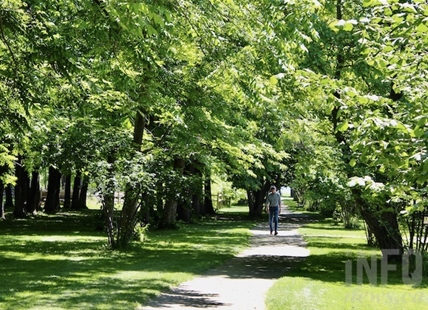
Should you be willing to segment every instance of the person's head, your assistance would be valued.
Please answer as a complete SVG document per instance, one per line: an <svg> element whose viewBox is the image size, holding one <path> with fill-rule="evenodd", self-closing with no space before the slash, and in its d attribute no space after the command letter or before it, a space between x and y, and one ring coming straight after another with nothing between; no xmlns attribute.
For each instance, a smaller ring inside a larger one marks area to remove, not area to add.
<svg viewBox="0 0 428 310"><path fill-rule="evenodd" d="M270 188L271 193L272 192L275 192L276 190L276 188L273 184Z"/></svg>

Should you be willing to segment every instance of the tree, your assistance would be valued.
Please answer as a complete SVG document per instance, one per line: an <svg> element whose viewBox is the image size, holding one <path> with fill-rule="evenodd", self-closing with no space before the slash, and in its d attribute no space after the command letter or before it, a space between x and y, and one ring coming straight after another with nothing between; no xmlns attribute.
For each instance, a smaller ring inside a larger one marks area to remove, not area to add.
<svg viewBox="0 0 428 310"><path fill-rule="evenodd" d="M426 85L419 78L421 72L409 76L408 63L399 59L414 59L424 45L422 31L422 14L425 4L382 3L375 1L366 1L361 4L338 1L327 2L324 6L313 7L309 12L314 12L313 18L306 16L295 32L301 35L300 45L304 56L293 64L298 69L294 76L301 84L290 90L291 84L284 80L279 85L284 94L291 94L303 106L311 109L311 116L317 124L316 129L336 140L327 142L339 151L344 174L350 181L352 195L362 217L375 235L380 248L397 250L398 259L403 251L403 246L398 217L415 184L403 178L399 181L410 186L404 187L395 180L404 166L414 173L414 167L410 168L408 159L414 154L409 144L413 126L406 124L407 120L416 118L414 111L403 106L420 106L415 90L425 89ZM283 28L294 17L287 15L287 21L274 27L278 34L288 35ZM424 60L417 58L418 69L425 69ZM296 6L306 4L295 4L286 8L288 13ZM279 54L281 45L273 44ZM421 132L419 121L416 129ZM414 55L407 54L411 49Z"/></svg>

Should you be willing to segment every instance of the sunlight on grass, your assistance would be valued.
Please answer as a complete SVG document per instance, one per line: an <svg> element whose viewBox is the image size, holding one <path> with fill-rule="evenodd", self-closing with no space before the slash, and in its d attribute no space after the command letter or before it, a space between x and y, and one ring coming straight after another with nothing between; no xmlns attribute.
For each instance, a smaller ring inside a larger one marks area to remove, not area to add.
<svg viewBox="0 0 428 310"><path fill-rule="evenodd" d="M291 270L288 275L279 279L269 291L266 301L267 309L323 310L362 309L410 309L417 308L428 302L428 291L424 282L418 287L403 284L401 273L401 267L397 266L397 271L390 271L387 284L381 284L380 278L375 278L377 284L370 284L365 274L361 284L357 284L355 262L358 257L369 259L373 258L377 263L381 256L379 249L366 246L364 230L348 230L330 220L317 223L309 223L300 228L299 232L303 235L311 254L305 261L299 263L297 267ZM346 265L348 261L353 263L352 276L347 281L346 272Z"/></svg>
<svg viewBox="0 0 428 310"><path fill-rule="evenodd" d="M389 287L391 286L379 287L368 285L350 285L329 283L325 281L315 281L307 278L295 277L283 277L270 291L267 301L268 309L322 310L337 309L355 309L359 310L372 309L415 309L428 302L427 289L413 289L409 286Z"/></svg>
<svg viewBox="0 0 428 310"><path fill-rule="evenodd" d="M249 208L248 206L238 205L233 205L229 207L224 207L218 210L218 214L229 214L233 213L248 214L249 210Z"/></svg>
<svg viewBox="0 0 428 310"><path fill-rule="evenodd" d="M145 243L133 243L129 250L120 252L107 250L105 246L107 241L103 232L94 230L92 215L96 216L95 210L81 213L67 212L50 216L43 215L37 218L15 221L11 220L3 221L0 227L0 273L2 277L2 284L0 288L0 309L11 310L64 309L135 309L144 304L148 299L173 286L177 285L222 263L247 246L250 234L249 230L254 224L249 221L237 221L232 218L202 221L194 224L182 224L180 229L167 231L149 230Z"/></svg>

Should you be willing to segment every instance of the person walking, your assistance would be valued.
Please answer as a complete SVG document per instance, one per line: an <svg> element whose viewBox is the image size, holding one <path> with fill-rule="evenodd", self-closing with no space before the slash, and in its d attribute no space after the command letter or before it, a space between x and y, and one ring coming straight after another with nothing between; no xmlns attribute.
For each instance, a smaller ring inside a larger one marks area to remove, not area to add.
<svg viewBox="0 0 428 310"><path fill-rule="evenodd" d="M266 199L266 205L269 209L269 220L270 234L274 233L276 236L278 233L278 217L279 211L281 207L281 197L280 193L276 191L276 186L272 185Z"/></svg>

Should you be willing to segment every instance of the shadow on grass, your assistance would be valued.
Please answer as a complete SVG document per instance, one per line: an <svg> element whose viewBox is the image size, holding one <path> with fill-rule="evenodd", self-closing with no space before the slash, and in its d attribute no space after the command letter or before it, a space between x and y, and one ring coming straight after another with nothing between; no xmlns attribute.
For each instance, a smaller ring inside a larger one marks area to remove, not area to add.
<svg viewBox="0 0 428 310"><path fill-rule="evenodd" d="M32 307L66 309L112 308L117 309L130 309L134 308L160 292L164 291L195 274L199 274L226 261L232 257L236 246L244 246L248 239L248 230L254 223L246 221L235 221L232 215L223 220L212 220L186 225L181 229L170 231L149 231L146 242L139 244L133 244L126 252L110 251L105 248L107 239L102 231L96 231L94 224L98 212L68 212L54 215L18 220L0 221L0 271L3 281L0 291L0 309L27 309Z"/></svg>
<svg viewBox="0 0 428 310"><path fill-rule="evenodd" d="M294 231L303 224L309 224L320 220L304 216L281 216L280 236L270 236L267 232L256 235L256 246L285 245L288 250L286 255L272 253L233 257L234 246L246 244L247 238L245 230L258 221L238 220L232 215L189 225L174 231L150 231L146 242L142 245L136 245L124 253L104 250L106 240L102 232L94 231L91 216L76 214L61 214L43 219L1 222L0 233L3 237L0 241L0 271L3 281L0 291L0 309L27 309L33 306L57 307L67 309L77 309L111 307L117 309L130 309L146 302L160 292L179 284L178 274L195 275L205 273L210 267L209 275L219 275L239 279L277 279L283 276L300 277L326 282L345 283L346 277L345 262L351 259L355 268L355 257L343 251L349 249L365 250L361 244L334 243L328 238L325 243L318 240L310 244L315 247L342 249L319 255L312 255L306 258L297 255L298 247L303 244L302 238ZM175 291L177 297L184 306L196 299L209 304L211 297L192 292ZM402 284L401 274L391 274L388 285ZM230 232L237 228L242 228L242 233ZM213 308L222 303L212 303ZM426 287L425 281L420 287Z"/></svg>

